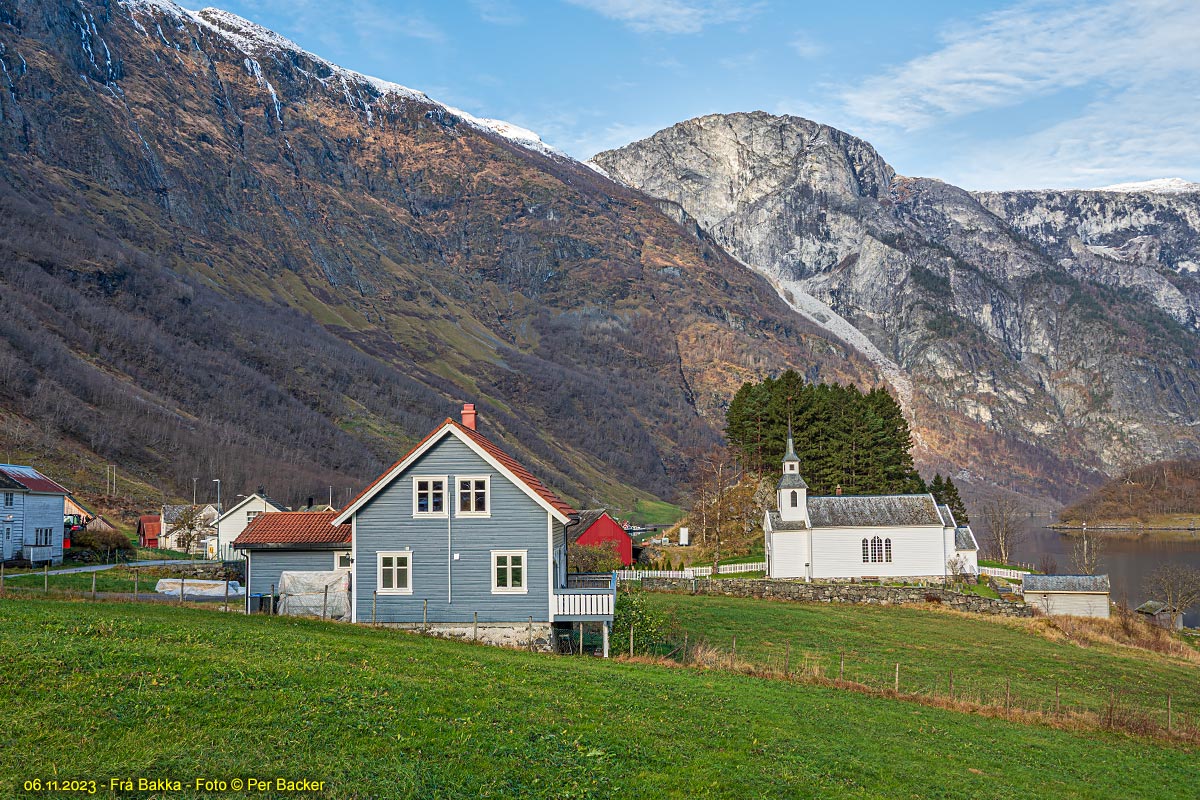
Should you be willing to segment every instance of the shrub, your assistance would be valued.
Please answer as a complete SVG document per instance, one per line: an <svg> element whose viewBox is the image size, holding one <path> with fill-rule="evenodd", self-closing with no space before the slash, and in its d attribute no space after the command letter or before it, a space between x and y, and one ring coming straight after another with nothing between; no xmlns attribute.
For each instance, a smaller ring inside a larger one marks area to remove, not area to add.
<svg viewBox="0 0 1200 800"><path fill-rule="evenodd" d="M588 573L593 572L608 572L621 569L623 565L619 557L615 543L603 543L595 545L581 545L573 544L568 547L568 563L573 571Z"/></svg>
<svg viewBox="0 0 1200 800"><path fill-rule="evenodd" d="M618 593L614 612L613 633L617 652L628 653L630 629L632 625L634 636L634 650L638 653L646 653L665 640L665 634L667 627L667 618L662 612L652 608L646 600L645 594L639 591L626 591Z"/></svg>
<svg viewBox="0 0 1200 800"><path fill-rule="evenodd" d="M102 553L108 551L133 551L134 547L131 541L123 534L117 531L99 532L85 529L74 532L72 539L72 549L81 548L97 553Z"/></svg>

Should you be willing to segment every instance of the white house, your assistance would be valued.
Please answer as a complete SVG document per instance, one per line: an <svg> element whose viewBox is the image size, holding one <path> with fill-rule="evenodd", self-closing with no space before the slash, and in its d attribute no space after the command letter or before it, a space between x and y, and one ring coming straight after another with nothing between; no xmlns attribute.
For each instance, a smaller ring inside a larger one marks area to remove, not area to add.
<svg viewBox="0 0 1200 800"><path fill-rule="evenodd" d="M48 562L61 563L63 559L64 531L64 499L69 493L65 488L28 466L0 464L0 554L4 560L21 559L36 563Z"/></svg>
<svg viewBox="0 0 1200 800"><path fill-rule="evenodd" d="M800 475L790 427L782 474L777 490L777 509L766 511L763 525L769 577L812 580L885 579L946 579L952 572L950 561L960 555L974 573L978 571L976 541L966 526L958 526L948 508L938 506L931 494L909 495L847 496L808 497L808 486Z"/></svg>
<svg viewBox="0 0 1200 800"><path fill-rule="evenodd" d="M248 495L215 520L215 535L206 540L207 558L226 560L241 556L232 547L233 543L253 520L264 513L287 511L285 507L264 494L260 487L259 492Z"/></svg>
<svg viewBox="0 0 1200 800"><path fill-rule="evenodd" d="M195 534L191 548L192 552L199 554L203 552L201 548L204 538L214 532L213 526L218 516L218 511L213 505L193 506L186 504L161 506L160 515L160 547L179 550L182 539L190 527ZM191 516L191 524L185 528L184 521ZM195 515L188 515L189 510L195 508Z"/></svg>
<svg viewBox="0 0 1200 800"><path fill-rule="evenodd" d="M1110 582L1108 575L1043 575L1025 574L1022 580L1024 597L1026 604L1040 609L1048 615L1110 618Z"/></svg>

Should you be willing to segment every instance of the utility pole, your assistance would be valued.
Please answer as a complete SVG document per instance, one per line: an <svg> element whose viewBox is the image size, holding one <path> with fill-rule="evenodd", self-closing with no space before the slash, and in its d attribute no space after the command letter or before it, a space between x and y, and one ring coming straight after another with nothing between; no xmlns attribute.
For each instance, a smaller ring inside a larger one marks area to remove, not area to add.
<svg viewBox="0 0 1200 800"><path fill-rule="evenodd" d="M198 478L194 477L193 480L193 507L197 505L197 484Z"/></svg>
<svg viewBox="0 0 1200 800"><path fill-rule="evenodd" d="M220 479L213 479L213 482L217 484L217 507L218 517L222 513L221 500L221 483Z"/></svg>

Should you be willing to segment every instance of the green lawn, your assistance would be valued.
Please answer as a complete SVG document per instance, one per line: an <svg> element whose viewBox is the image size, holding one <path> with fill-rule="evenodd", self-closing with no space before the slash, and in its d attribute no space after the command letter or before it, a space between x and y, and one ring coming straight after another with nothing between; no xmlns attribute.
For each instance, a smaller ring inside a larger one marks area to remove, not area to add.
<svg viewBox="0 0 1200 800"><path fill-rule="evenodd" d="M91 590L93 575L95 576L97 592L126 592L130 593L134 591L134 570L123 567L114 567L110 569L87 573L74 573L48 576L49 589L53 590L87 592ZM6 576L5 582L7 588L22 588L43 589L45 578L39 571L20 575ZM155 574L154 568L145 567L139 569L138 591L142 593L154 593L156 583L162 575Z"/></svg>
<svg viewBox="0 0 1200 800"><path fill-rule="evenodd" d="M739 675L532 654L339 624L146 605L8 599L0 601L0 701L11 713L1 733L4 751L22 756L0 760L0 794L21 797L20 782L30 778L163 777L191 783L195 778L283 777L326 781L321 798L593 797L770 798L1188 797L1200 780L1200 760L1191 749L1114 733L1081 734L935 709L861 694ZM185 790L170 797L207 796Z"/></svg>
<svg viewBox="0 0 1200 800"><path fill-rule="evenodd" d="M825 677L836 677L844 649L846 678L878 687L892 687L897 663L901 665L901 690L948 694L951 669L954 673L956 694L993 702L1004 696L1006 679L1011 681L1013 704L1030 710L1053 709L1057 685L1064 709L1079 706L1098 713L1107 707L1110 687L1123 708L1143 710L1165 725L1166 694L1171 692L1174 712L1200 724L1200 664L1119 645L1080 646L1069 641L1053 641L1031 631L1034 626L1047 626L1048 620L1011 621L918 608L790 602L649 592L646 599L672 619L678 641L686 630L690 643L701 641L728 652L736 635L738 660L781 669L790 642L792 665L819 664Z"/></svg>
<svg viewBox="0 0 1200 800"><path fill-rule="evenodd" d="M683 517L684 513L681 507L662 501L655 501L640 499L636 502L634 511L630 516L632 521L640 525L672 525L677 522Z"/></svg>

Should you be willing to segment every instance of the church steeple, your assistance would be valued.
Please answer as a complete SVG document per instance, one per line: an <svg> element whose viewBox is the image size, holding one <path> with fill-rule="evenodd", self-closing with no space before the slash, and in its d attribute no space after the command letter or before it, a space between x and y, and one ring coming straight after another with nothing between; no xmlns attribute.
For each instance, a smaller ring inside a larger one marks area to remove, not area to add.
<svg viewBox="0 0 1200 800"><path fill-rule="evenodd" d="M783 473L778 485L777 495L780 518L785 521L807 520L807 485L799 473L800 460L795 451L791 422L789 421L786 452L783 458Z"/></svg>

